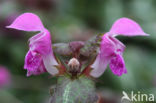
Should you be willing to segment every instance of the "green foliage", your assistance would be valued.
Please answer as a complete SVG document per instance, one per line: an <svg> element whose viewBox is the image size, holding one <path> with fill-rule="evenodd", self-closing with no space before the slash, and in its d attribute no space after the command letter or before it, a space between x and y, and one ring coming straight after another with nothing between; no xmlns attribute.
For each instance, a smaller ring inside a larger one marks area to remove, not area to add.
<svg viewBox="0 0 156 103"><path fill-rule="evenodd" d="M54 94L52 96L51 103L95 103L97 100L98 99L96 94L95 91L94 85L93 81L87 78L82 76L83 77L81 77L77 79L71 80L70 78L64 77L60 77L58 81L58 85L57 83L55 90L54 88Z"/></svg>
<svg viewBox="0 0 156 103"><path fill-rule="evenodd" d="M13 103L17 103L17 101L24 103L48 103L49 96L48 92L50 85L56 84L54 78L49 79L49 73L43 75L37 76L26 77L26 70L23 69L25 55L28 49L28 43L27 41L34 33L17 32L17 30L14 32L9 32L13 30L8 30L4 29L6 25L9 25L14 18L7 20L13 16L17 16L25 12L31 12L35 13L40 16L46 28L51 32L52 40L53 44L59 42L69 42L75 40L79 40L86 41L92 37L99 33L103 33L107 32L110 28L114 21L121 17L127 17L132 19L138 22L146 33L151 35L148 37L118 37L126 46L124 57L128 73L120 77L113 75L111 71L108 67L102 76L97 80L96 84L97 90L101 87L101 90L110 90L117 93L117 95L121 95L122 90L129 91L133 90L137 91L153 93L156 95L156 70L155 66L156 58L156 6L156 0L0 0L0 65L5 65L9 69L12 74L12 81L9 87L4 88L4 92L0 92L0 103L6 103L2 101L8 101ZM63 78L65 84L62 90L63 92L68 86L70 87L69 91L75 90L74 86L80 89L80 83L78 81L74 81L70 83L68 78ZM40 3L48 1L54 1L49 3ZM66 53L71 51L61 51L62 53ZM72 83L78 84L73 86L72 87ZM51 5L50 9L46 5ZM90 50L94 51L94 47ZM110 99L113 98L109 95ZM86 82L82 84L84 86ZM67 46L61 47L66 48ZM62 85L60 83L58 85Z"/></svg>

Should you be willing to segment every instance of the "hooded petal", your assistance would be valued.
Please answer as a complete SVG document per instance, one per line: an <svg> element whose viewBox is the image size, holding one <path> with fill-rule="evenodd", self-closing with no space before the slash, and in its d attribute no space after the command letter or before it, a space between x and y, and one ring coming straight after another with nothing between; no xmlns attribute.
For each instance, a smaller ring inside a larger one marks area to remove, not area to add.
<svg viewBox="0 0 156 103"><path fill-rule="evenodd" d="M122 76L120 75L125 74L127 73L127 69L126 69L124 60L122 56L123 55L118 54L117 55L112 58L111 57L110 64L110 68L113 73L118 76Z"/></svg>
<svg viewBox="0 0 156 103"><path fill-rule="evenodd" d="M148 36L148 34L144 33L144 32L138 24L134 21L127 18L122 18L118 20L113 24L113 25L109 32L105 34L102 38L102 40L100 46L100 51L95 61L91 66L94 69L90 72L90 76L91 75L95 77L100 77L98 76L102 75L106 68L108 63L110 63L110 67L112 71L115 75L121 76L123 73L127 73L127 71L125 65L124 60L122 56L123 53L125 48L124 44L120 42L120 41L115 38L116 35L133 36Z"/></svg>
<svg viewBox="0 0 156 103"><path fill-rule="evenodd" d="M17 18L10 26L7 26L7 28L13 28L18 30L29 31L41 31L45 28L44 27L39 17L36 15L32 13L25 13L23 14L18 17Z"/></svg>
<svg viewBox="0 0 156 103"><path fill-rule="evenodd" d="M51 37L49 31L45 28L44 27L40 19L37 15L30 13L24 13L15 20L8 28L12 28L20 30L29 31L40 31L40 33L36 35L29 39L30 43L29 42L29 47L30 47L25 59L25 66L24 66L28 71L28 76L32 74L36 75L45 72L44 68L46 68L46 69L49 73L53 75L57 73L58 73L58 71L55 67L55 65L58 65L57 61L56 61L54 56L53 54L51 41ZM49 71L50 69L50 73Z"/></svg>
<svg viewBox="0 0 156 103"><path fill-rule="evenodd" d="M149 35L145 33L139 25L140 24L138 24L134 21L130 19L126 18L121 18L116 21L115 22L112 26L112 27L109 32L111 36L119 35L130 36L138 36L136 35L141 36L147 36Z"/></svg>

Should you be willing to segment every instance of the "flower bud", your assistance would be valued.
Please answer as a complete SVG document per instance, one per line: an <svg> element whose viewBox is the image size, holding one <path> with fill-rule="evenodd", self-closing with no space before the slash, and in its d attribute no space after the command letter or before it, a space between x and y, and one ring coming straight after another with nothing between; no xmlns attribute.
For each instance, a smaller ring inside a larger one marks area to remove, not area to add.
<svg viewBox="0 0 156 103"><path fill-rule="evenodd" d="M73 58L69 60L68 64L69 70L68 69L69 73L71 73L73 75L77 75L80 71L80 65L79 61L75 58Z"/></svg>

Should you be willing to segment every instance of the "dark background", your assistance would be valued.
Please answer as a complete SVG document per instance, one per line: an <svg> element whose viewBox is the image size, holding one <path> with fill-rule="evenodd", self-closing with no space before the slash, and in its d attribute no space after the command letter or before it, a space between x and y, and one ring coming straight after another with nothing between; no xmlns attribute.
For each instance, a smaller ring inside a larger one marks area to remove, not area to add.
<svg viewBox="0 0 156 103"><path fill-rule="evenodd" d="M136 92L140 91L142 93L151 94L151 93L156 95L156 29L156 0L0 0L0 64L8 68L11 74L11 82L9 86L5 87L0 90L0 99L6 102L5 103L20 103L47 103L50 96L49 93L49 89L51 85L55 84L57 78L50 78L50 75L47 73L37 76L26 77L26 70L23 69L25 55L28 49L28 39L34 34L15 30L9 30L4 27L10 25L15 18L21 14L27 12L31 12L37 14L41 19L46 28L47 28L51 31L52 39L52 43L63 42L67 42L75 40L87 40L91 37L99 33L103 33L108 32L114 22L114 21L122 17L127 17L132 19L138 22L146 33L151 35L148 37L124 37L122 36L116 37L120 40L126 45L126 49L124 55L126 66L128 70L128 74L124 75L120 77L114 75L109 68L106 71L97 81L96 85L98 90L101 90L104 95L112 94L122 95L123 90L130 93L132 91ZM111 95L107 98L112 99Z"/></svg>

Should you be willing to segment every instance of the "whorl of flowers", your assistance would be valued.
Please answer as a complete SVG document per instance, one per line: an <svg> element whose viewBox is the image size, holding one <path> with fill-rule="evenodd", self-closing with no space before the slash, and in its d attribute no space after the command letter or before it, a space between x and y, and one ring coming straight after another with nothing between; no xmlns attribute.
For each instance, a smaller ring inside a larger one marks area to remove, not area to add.
<svg viewBox="0 0 156 103"><path fill-rule="evenodd" d="M39 17L36 15L32 13L25 13L16 18L17 19L9 26L6 27L30 32L38 32L39 30L39 33L29 39L29 49L25 57L25 63L24 67L27 71L27 76L33 75L37 75L41 74L45 72L49 72L52 76L66 75L66 74L72 78L81 76L82 75L94 77L98 77L102 75L104 72L108 64L111 70L115 75L120 76L123 74L127 73L127 71L123 57L123 53L125 48L125 45L117 39L115 37L119 35L126 36L148 36L135 21L132 20L127 18L121 18L119 19L114 23L109 31L102 35L98 35L90 40L86 42L79 41L75 41L68 43L59 43L52 45L50 32L43 25ZM64 56L66 56L69 58L64 58Z"/></svg>

